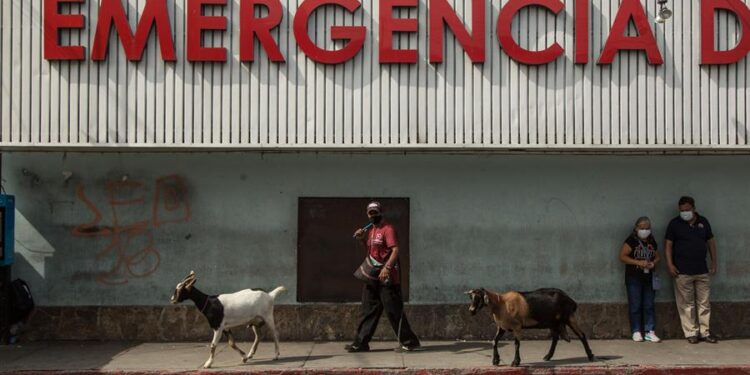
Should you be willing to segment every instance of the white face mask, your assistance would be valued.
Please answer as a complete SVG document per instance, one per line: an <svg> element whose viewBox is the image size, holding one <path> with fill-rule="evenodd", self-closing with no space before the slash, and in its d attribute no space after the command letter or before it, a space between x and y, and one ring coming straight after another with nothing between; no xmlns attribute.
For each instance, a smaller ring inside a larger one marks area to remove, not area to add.
<svg viewBox="0 0 750 375"><path fill-rule="evenodd" d="M638 237L643 240L647 239L650 235L651 234L651 230L649 229L638 229L637 232Z"/></svg>
<svg viewBox="0 0 750 375"><path fill-rule="evenodd" d="M685 221L689 221L693 219L693 212L691 211L680 211L680 217Z"/></svg>

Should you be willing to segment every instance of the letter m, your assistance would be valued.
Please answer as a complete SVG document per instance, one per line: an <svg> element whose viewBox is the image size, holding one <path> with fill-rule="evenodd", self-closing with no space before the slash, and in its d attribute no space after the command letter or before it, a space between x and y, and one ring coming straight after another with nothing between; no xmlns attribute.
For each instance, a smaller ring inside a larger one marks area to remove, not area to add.
<svg viewBox="0 0 750 375"><path fill-rule="evenodd" d="M92 50L92 60L100 61L105 59L108 51L109 34L113 24L119 37L128 60L133 61L139 61L142 57L145 46L152 27L155 26L161 50L162 59L166 61L176 61L176 57L166 0L147 0L138 22L135 35L132 33L125 10L123 8L121 0L101 0L99 13Z"/></svg>

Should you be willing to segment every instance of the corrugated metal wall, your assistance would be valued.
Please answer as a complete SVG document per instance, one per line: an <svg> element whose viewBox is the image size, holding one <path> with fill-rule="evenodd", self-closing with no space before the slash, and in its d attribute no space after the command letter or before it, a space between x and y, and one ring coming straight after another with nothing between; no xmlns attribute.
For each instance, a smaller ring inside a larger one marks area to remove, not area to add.
<svg viewBox="0 0 750 375"><path fill-rule="evenodd" d="M316 44L334 49L328 30L329 25L364 25L369 28L364 49L351 61L333 67L312 62L296 47L290 22L301 0L281 0L285 10L282 25L273 32L288 62L272 64L256 44L256 63L239 63L239 0L229 0L227 7L208 7L207 14L228 16L231 32L205 33L205 45L227 46L230 55L227 63L188 63L185 58L185 1L168 0L178 60L175 64L162 62L153 32L141 63L127 62L118 39L111 34L109 58L104 63L47 61L42 58L42 0L2 0L0 140L0 148L27 147L270 148L404 148L507 149L511 148L640 149L645 148L748 149L748 58L730 66L699 66L699 1L670 1L676 16L664 25L652 24L665 64L660 66L647 65L645 53L621 52L610 67L595 64L619 5L619 0L592 0L589 65L573 65L573 1L566 1L566 10L556 16L540 8L526 8L514 19L513 30L521 46L542 49L556 39L565 49L565 56L548 65L528 66L515 63L500 50L494 30L501 1L493 1L486 6L486 63L473 65L451 34L446 39L445 63L427 63L427 4L421 0L417 9L396 11L402 16L419 18L419 35L396 35L394 45L419 49L418 65L380 65L377 50L378 2L366 1L354 15L333 6L315 13L309 26ZM63 32L63 44L82 44L89 55L97 19L98 1L90 0L83 4L64 5L62 9L86 15L86 31ZM726 13L717 13L718 45L723 50L735 45L739 35L738 21ZM147 0L126 0L132 28ZM458 0L452 3L469 25L470 1ZM656 1L644 1L650 16L656 14Z"/></svg>

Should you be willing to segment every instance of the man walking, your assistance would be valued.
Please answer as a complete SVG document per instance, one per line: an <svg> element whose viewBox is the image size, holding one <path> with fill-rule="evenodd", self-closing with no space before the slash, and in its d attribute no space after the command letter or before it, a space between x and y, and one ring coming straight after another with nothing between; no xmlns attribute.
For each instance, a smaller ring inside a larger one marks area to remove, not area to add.
<svg viewBox="0 0 750 375"><path fill-rule="evenodd" d="M403 301L401 291L399 265L398 258L399 252L395 228L382 218L382 208L380 202L370 202L367 207L367 215L372 226L369 230L360 229L355 232L354 236L362 242L366 248L369 256L376 262L383 265L378 278L378 282L366 284L363 289L362 302L363 317L359 325L356 336L352 344L344 346L348 352L358 352L369 351L369 343L376 329L381 315L384 310L391 325L398 338L402 350L410 351L420 347L420 341L413 332L406 317L403 313Z"/></svg>
<svg viewBox="0 0 750 375"><path fill-rule="evenodd" d="M698 343L701 338L710 343L716 343L718 339L710 333L710 275L715 275L717 268L717 254L715 241L709 221L695 211L695 202L692 197L684 196L678 201L679 216L671 220L667 228L665 250L668 270L674 279L674 287L677 309L679 313L683 332L689 343L693 344ZM710 255L710 267L706 262L707 251ZM698 324L696 324L696 309L697 315Z"/></svg>

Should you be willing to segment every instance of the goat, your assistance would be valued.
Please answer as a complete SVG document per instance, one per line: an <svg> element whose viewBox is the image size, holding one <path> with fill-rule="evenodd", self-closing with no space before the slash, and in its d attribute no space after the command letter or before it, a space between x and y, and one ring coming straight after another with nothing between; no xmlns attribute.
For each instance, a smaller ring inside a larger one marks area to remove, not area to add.
<svg viewBox="0 0 750 375"><path fill-rule="evenodd" d="M553 357L558 340L562 337L565 341L570 342L566 329L566 325L572 329L582 342L589 361L593 361L595 357L591 351L584 333L579 327L574 314L577 308L576 302L561 290L553 288L544 288L529 292L522 292L510 291L500 294L480 288L466 292L472 301L468 311L473 315L483 307L487 305L497 326L497 332L494 340L492 365L499 365L500 359L497 348L500 337L507 331L512 331L515 341L515 356L511 366L518 366L520 362L520 341L523 328L543 328L550 329L552 337L552 344L544 360L548 361Z"/></svg>
<svg viewBox="0 0 750 375"><path fill-rule="evenodd" d="M279 356L279 341L274 319L273 310L275 298L287 289L281 285L269 293L259 290L246 289L230 294L221 294L217 296L208 296L197 289L194 285L196 281L196 274L192 270L189 275L177 284L174 292L170 300L173 305L188 299L192 300L201 313L206 317L213 332L213 338L210 345L210 356L203 366L205 368L210 368L213 362L216 347L223 334L227 336L230 347L240 353L244 364L252 358L256 351L259 343L259 336L256 328L267 325L272 332L275 344L275 361ZM251 327L255 337L251 350L246 355L241 349L237 347L230 329L242 325Z"/></svg>

